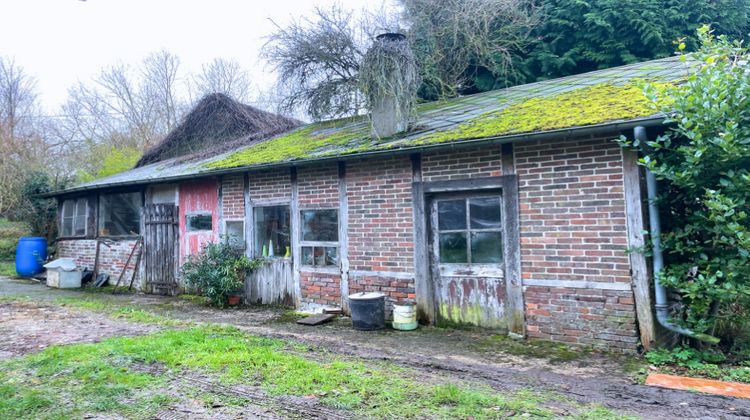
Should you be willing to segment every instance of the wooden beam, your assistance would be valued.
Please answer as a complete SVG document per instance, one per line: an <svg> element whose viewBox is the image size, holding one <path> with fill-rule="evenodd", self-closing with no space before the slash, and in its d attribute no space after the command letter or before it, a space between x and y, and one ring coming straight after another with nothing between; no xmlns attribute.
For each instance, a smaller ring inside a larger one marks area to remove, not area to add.
<svg viewBox="0 0 750 420"><path fill-rule="evenodd" d="M254 217L252 203L250 198L249 183L249 173L245 171L243 178L244 216L244 223L246 251L246 256L249 258L254 258Z"/></svg>
<svg viewBox="0 0 750 420"><path fill-rule="evenodd" d="M292 260L293 264L292 268L295 291L295 307L299 308L301 305L301 295L300 272L301 263L300 234L301 225L300 220L299 203L298 198L299 194L298 187L298 176L296 167L290 167L291 199L290 207L291 219L291 232Z"/></svg>
<svg viewBox="0 0 750 420"><path fill-rule="evenodd" d="M412 168L412 196L413 218L414 266L415 289L418 318L427 323L435 323L435 296L431 278L428 254L427 223L425 212L425 193L423 188L422 175L421 154L411 154Z"/></svg>
<svg viewBox="0 0 750 420"><path fill-rule="evenodd" d="M505 176L499 176L495 177L491 177L464 179L447 181L423 182L423 189L424 193L435 193L458 192L467 191L490 190L494 189L501 190L505 185Z"/></svg>
<svg viewBox="0 0 750 420"><path fill-rule="evenodd" d="M341 304L345 313L348 313L349 277L348 240L348 205L346 175L346 162L341 160L338 164L338 183L339 205L339 221L338 225L339 243L340 275L340 284Z"/></svg>
<svg viewBox="0 0 750 420"><path fill-rule="evenodd" d="M626 220L631 271L632 287L641 342L644 350L649 350L655 342L655 328L647 261L643 252L645 245L644 233L643 200L641 190L640 169L637 163L638 157L636 151L622 149L623 159L623 179L626 204Z"/></svg>
<svg viewBox="0 0 750 420"><path fill-rule="evenodd" d="M504 253L506 280L506 313L508 330L509 334L519 337L525 337L525 311L523 299L523 286L521 272L520 229L518 180L516 175L503 175L504 185L502 189L504 233L503 237L504 247Z"/></svg>
<svg viewBox="0 0 750 420"><path fill-rule="evenodd" d="M506 143L502 145L501 166L502 164L502 174L505 175L515 174L514 148L512 143Z"/></svg>

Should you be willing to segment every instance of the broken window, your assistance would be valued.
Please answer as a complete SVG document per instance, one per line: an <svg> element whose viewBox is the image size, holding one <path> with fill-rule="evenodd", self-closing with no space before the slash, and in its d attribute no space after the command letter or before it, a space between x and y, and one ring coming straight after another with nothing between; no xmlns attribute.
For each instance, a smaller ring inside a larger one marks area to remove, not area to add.
<svg viewBox="0 0 750 420"><path fill-rule="evenodd" d="M303 265L322 267L338 265L338 211L334 209L327 209L323 210L305 210L301 211L301 228L302 232L301 249L301 257Z"/></svg>
<svg viewBox="0 0 750 420"><path fill-rule="evenodd" d="M107 194L101 196L99 202L99 234L102 236L132 236L140 234L140 212L142 205L142 197L140 192L133 192L129 193Z"/></svg>
<svg viewBox="0 0 750 420"><path fill-rule="evenodd" d="M87 232L87 210L88 200L85 198L81 198L77 199L72 199L64 200L62 207L62 213L60 219L60 233L62 237L73 237L86 236Z"/></svg>
<svg viewBox="0 0 750 420"><path fill-rule="evenodd" d="M291 256L290 243L290 208L286 205L276 205L278 206L254 207L255 231L255 236L254 251L256 257L274 257L278 258Z"/></svg>
<svg viewBox="0 0 750 420"><path fill-rule="evenodd" d="M477 264L498 263L502 262L502 227L501 198L495 196L454 199L437 201L438 221L437 225L439 254L441 263L472 263Z"/></svg>

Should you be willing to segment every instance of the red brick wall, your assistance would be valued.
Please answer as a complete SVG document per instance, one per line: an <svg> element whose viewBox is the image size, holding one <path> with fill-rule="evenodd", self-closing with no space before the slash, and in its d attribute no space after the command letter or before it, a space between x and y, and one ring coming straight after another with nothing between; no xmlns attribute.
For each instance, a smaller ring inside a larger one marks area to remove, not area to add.
<svg viewBox="0 0 750 420"><path fill-rule="evenodd" d="M582 344L603 345L633 349L637 340L632 291L618 290L630 284L629 261L626 251L627 243L621 149L611 138L581 140L571 139L517 144L515 150L516 171L519 176L522 266L525 289L524 295L527 311L527 330L531 337ZM543 284L551 281L567 281L580 287ZM595 283L599 288L590 288Z"/></svg>
<svg viewBox="0 0 750 420"><path fill-rule="evenodd" d="M245 215L244 202L244 178L242 174L237 175L224 176L221 181L222 195L222 211L224 219L244 219Z"/></svg>
<svg viewBox="0 0 750 420"><path fill-rule="evenodd" d="M110 274L110 284L114 284L121 273L129 255L136 242L135 240L123 240L111 243L111 248L102 244L100 247L100 252L98 268L99 273ZM96 252L96 240L75 239L73 240L66 240L58 242L58 258L74 258L78 266L89 270L93 270ZM137 254L133 256L123 280L129 283L137 256ZM134 287L140 288L140 275L136 275L136 279L134 283Z"/></svg>
<svg viewBox="0 0 750 420"><path fill-rule="evenodd" d="M332 306L337 307L341 306L340 274L319 273L307 272L303 270L300 274L300 282L301 298L302 302L311 304Z"/></svg>
<svg viewBox="0 0 750 420"><path fill-rule="evenodd" d="M289 169L275 169L249 173L249 194L251 202L291 199L291 178Z"/></svg>
<svg viewBox="0 0 750 420"><path fill-rule="evenodd" d="M485 146L433 152L422 154L422 177L425 182L484 177L498 176L502 175L501 152L501 146Z"/></svg>

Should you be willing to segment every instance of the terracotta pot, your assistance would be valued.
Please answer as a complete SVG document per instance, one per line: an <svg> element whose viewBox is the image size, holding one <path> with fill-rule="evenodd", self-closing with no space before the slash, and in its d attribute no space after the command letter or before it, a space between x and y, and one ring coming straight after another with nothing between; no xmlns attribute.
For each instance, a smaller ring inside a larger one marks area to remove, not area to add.
<svg viewBox="0 0 750 420"><path fill-rule="evenodd" d="M240 304L241 300L241 296L239 295L231 295L227 297L227 301L229 306L236 306Z"/></svg>

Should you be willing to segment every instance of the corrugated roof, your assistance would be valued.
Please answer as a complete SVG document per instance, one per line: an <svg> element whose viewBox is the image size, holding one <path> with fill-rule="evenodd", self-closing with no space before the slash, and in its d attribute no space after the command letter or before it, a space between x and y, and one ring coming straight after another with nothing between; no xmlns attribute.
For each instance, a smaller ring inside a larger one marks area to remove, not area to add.
<svg viewBox="0 0 750 420"><path fill-rule="evenodd" d="M687 77L690 66L676 57L671 57L513 87L448 100L419 105L414 130L391 138L374 140L370 138L368 118L359 117L309 124L288 132L221 155L193 161L186 161L182 158L158 162L73 187L60 193L122 185L139 184L275 165L322 159L410 149L419 147L461 143L489 138L511 138L526 133L543 133L558 130L606 125L659 116L634 83L638 80L673 82Z"/></svg>

